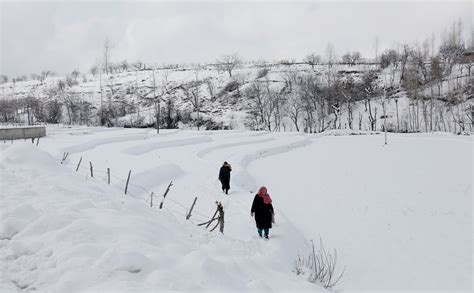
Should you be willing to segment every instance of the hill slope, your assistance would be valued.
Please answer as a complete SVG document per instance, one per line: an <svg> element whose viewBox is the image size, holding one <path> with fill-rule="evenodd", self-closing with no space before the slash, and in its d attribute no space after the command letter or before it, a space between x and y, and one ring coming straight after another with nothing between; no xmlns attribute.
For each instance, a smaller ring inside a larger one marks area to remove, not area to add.
<svg viewBox="0 0 474 293"><path fill-rule="evenodd" d="M49 76L43 81L33 80L0 85L0 91L4 102L28 98L22 106L6 104L0 116L5 121L26 122L43 121L90 125L108 125L141 127L155 125L158 101L160 100L161 128L190 128L199 124L206 129L267 129L286 131L302 130L319 132L325 129L348 128L363 130L381 130L384 123L383 118L387 116L387 128L394 131L445 131L458 132L471 129L472 115L469 108L473 105L471 80L463 64L454 67L450 74L441 81L430 81L414 91L407 90L400 85L400 68L379 70L379 64L360 64L351 66L344 64L310 66L306 64L292 63L287 64L247 63L233 71L231 76L214 65L169 67L152 70L127 71L119 73L76 76ZM358 85L369 72L374 72L373 93L366 97L366 89ZM386 106L387 114L383 114L384 95L382 91L383 86L390 89ZM328 97L325 91L328 81L333 85L340 83ZM354 83L354 88L343 91L346 82ZM314 106L304 104L305 95L309 100ZM292 121L296 110L298 121ZM304 82L305 77L315 80ZM310 82L317 86L311 90ZM307 113L305 106L313 113Z"/></svg>

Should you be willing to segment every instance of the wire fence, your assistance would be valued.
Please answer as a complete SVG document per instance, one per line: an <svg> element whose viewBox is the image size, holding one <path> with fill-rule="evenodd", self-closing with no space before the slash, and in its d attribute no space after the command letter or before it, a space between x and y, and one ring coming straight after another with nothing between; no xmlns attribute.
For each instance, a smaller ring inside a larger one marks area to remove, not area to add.
<svg viewBox="0 0 474 293"><path fill-rule="evenodd" d="M70 163L68 159L69 153L65 152L64 151L60 164L64 166L73 167L76 172L82 175L85 175L85 180L90 180L101 184L105 183L109 185L113 182L112 177L116 183L117 182L123 183L121 185L113 183L114 187L124 192L124 194L143 201L151 207L156 209L157 205L153 205L156 194L154 190L147 189L146 187L130 182L131 169L129 172L128 178L124 179L111 173L110 168L105 171L98 169L94 169L92 161L89 161L89 166L82 164L83 160L82 156L77 164ZM195 198L193 203L189 209L182 203L172 198L166 197L173 182L171 182L163 195L159 205L159 209L163 208L172 213L178 216L183 217L188 220L197 225L200 226L211 221L218 220L221 227L220 231L223 233L224 219L224 213L221 203L216 201L217 209L213 217L210 217L194 208L197 198ZM163 205L166 198L168 202L173 204L175 208L172 209ZM36 142L36 146L38 146L39 138ZM215 216L219 211L219 217L215 217ZM197 224L194 220L202 222ZM138 194L139 190L143 194ZM182 211L177 211L176 208Z"/></svg>
<svg viewBox="0 0 474 293"><path fill-rule="evenodd" d="M82 156L78 162L77 165L67 160L69 153L64 153L61 162L62 166L72 167L78 173L85 176L85 180L90 180L99 183L112 185L122 191L126 195L145 202L146 204L155 209L159 206L177 216L182 217L198 225L194 220L201 222L208 222L212 217L194 208L194 203L191 207L187 207L185 204L167 196L172 183L170 183L165 193L161 197L161 202L158 206L156 203L158 193L151 189L131 182L130 176L131 170L129 172L129 177L125 179L111 173L109 168L105 171L99 169L95 169L92 162L85 160ZM173 207L164 206L165 199ZM89 162L87 166L85 162Z"/></svg>

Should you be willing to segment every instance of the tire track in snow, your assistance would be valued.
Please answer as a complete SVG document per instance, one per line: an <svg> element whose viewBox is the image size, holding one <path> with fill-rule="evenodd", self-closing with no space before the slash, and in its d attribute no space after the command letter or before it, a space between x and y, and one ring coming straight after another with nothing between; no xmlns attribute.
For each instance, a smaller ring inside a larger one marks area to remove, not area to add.
<svg viewBox="0 0 474 293"><path fill-rule="evenodd" d="M165 141L156 142L148 143L140 145L133 146L122 150L122 154L123 153L136 156L140 155L159 149L177 147L197 144L206 143L213 141L213 139L206 136L204 137L188 138L184 139Z"/></svg>
<svg viewBox="0 0 474 293"><path fill-rule="evenodd" d="M246 145L257 144L273 141L274 139L272 136L271 138L267 138L255 140L243 141L244 142L230 143L222 144L207 148L204 149L200 151L196 154L199 158L203 158L210 153L216 150L220 150L225 148L229 148Z"/></svg>
<svg viewBox="0 0 474 293"><path fill-rule="evenodd" d="M68 147L62 149L63 152L68 152L71 154L75 153L88 151L102 145L110 144L119 142L123 142L137 140L144 139L148 138L148 133L146 133L137 135L112 137L107 137L99 139L95 139L82 144L72 146Z"/></svg>
<svg viewBox="0 0 474 293"><path fill-rule="evenodd" d="M234 176L234 184L240 187L241 189L246 190L252 193L257 189L256 179L249 173L247 167L253 162L259 159L265 158L271 156L278 155L287 152L310 145L312 142L312 138L306 136L303 140L279 146L262 149L258 151L245 155L240 162L240 165L243 169Z"/></svg>

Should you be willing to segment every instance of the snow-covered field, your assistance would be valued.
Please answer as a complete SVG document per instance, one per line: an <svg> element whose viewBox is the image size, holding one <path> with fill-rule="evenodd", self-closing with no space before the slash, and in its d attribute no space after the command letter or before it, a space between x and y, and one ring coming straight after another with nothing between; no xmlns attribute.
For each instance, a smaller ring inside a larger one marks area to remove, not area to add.
<svg viewBox="0 0 474 293"><path fill-rule="evenodd" d="M2 292L25 290L45 292L134 292L167 290L318 291L324 289L295 275L292 271L294 261L298 254L307 255L311 239L317 240L321 236L328 249L337 249L339 269L346 267L345 275L337 288L346 291L418 290L470 291L472 284L472 178L473 148L471 137L438 134L412 135L389 134L389 146L383 146L383 135L338 136L238 131L203 132L168 130L157 135L154 130L85 128L48 128L48 137L41 139L38 147L22 140L0 145L0 261L1 265L0 286ZM260 184L267 186L276 210L276 223L267 242L259 238L249 211L253 196ZM225 213L225 233L209 232L195 224L206 221L215 212L215 200L223 202ZM230 195L222 195L217 177L219 167L225 159L233 166ZM162 209L150 208L150 193L154 191L156 206L171 179L173 184ZM198 199L190 221L185 221L185 215L196 195ZM128 195L123 191L129 170L131 174ZM106 169L111 169L111 185L106 182ZM89 162L93 164L94 178L90 177ZM69 152L67 159L60 164L64 152ZM81 167L74 172L81 156Z"/></svg>

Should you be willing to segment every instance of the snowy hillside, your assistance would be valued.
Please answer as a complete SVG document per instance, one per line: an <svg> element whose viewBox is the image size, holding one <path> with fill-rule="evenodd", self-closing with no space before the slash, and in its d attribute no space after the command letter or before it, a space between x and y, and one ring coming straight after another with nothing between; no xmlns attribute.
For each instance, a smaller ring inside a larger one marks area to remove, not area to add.
<svg viewBox="0 0 474 293"><path fill-rule="evenodd" d="M222 131L209 132L166 130L159 134L147 129L65 128L51 127L37 147L24 140L0 145L0 256L2 271L0 286L7 292L25 290L51 292L136 292L165 290L270 291L322 291L322 287L308 282L293 272L293 265L298 255L307 257L311 240L322 238L328 250L338 249L338 271L347 268L337 289L352 291L419 290L470 291L472 284L472 141L470 137L447 135L411 135L389 134L389 146L383 146L382 135L345 136L346 132L331 132L327 135L308 135L293 133ZM276 210L276 222L267 241L258 237L249 209L256 190L261 185L267 186ZM211 217L216 208L215 201L221 201L225 211L225 234L196 226ZM225 159L233 166L230 195L222 194L217 177L219 167ZM161 210L157 207L170 180L173 184ZM198 199L190 220L184 218L196 195ZM128 194L123 191L129 169L131 173ZM156 194L154 207L150 208L150 192ZM106 168L110 168L111 182L107 184ZM90 178L90 161L93 167L94 177ZM61 165L64 152L69 154Z"/></svg>
<svg viewBox="0 0 474 293"><path fill-rule="evenodd" d="M454 67L451 73L439 82L425 81L415 92L400 86L400 69L387 68L381 71L379 64L370 63L353 65L341 64L321 64L312 66L301 63L290 63L286 64L262 62L258 63L247 63L233 70L231 76L214 64L198 66L180 66L105 74L87 74L72 76L50 76L41 81L33 80L18 82L8 82L0 85L0 91L4 102L0 120L5 122L56 123L137 127L155 127L159 101L161 128L195 128L198 124L203 129L262 129L280 131L294 131L317 132L333 129L382 130L386 121L388 130L396 132L442 131L458 133L472 129L472 114L470 110L473 105L471 79L465 63ZM16 99L26 99L25 105L7 104ZM384 99L383 87L389 88L388 101ZM331 89L325 88L329 82ZM386 104L386 114L382 111Z"/></svg>

